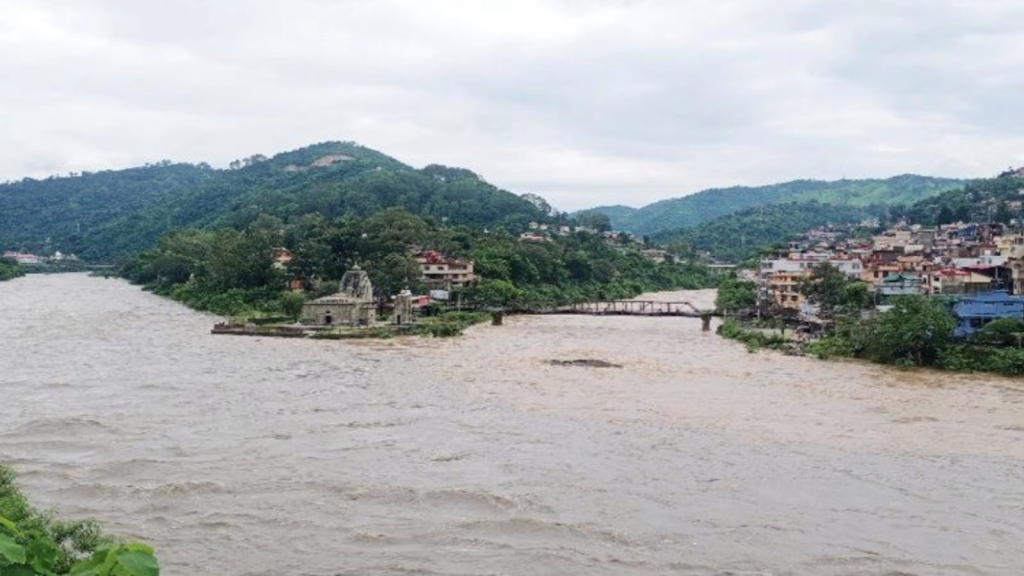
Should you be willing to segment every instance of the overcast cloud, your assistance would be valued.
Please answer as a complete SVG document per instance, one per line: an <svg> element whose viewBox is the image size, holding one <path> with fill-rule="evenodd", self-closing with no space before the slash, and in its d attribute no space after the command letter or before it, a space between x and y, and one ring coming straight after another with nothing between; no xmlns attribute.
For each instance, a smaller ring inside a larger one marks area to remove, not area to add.
<svg viewBox="0 0 1024 576"><path fill-rule="evenodd" d="M156 2L133 0L0 0L0 180L135 165L164 158L225 166L230 160L257 153L272 154L323 140L354 140L416 166L439 163L470 168L491 182L519 193L540 193L563 210L610 203L638 205L719 185L770 183L797 178L883 177L908 172L947 176L987 176L1024 161L1024 8L1022 0L913 0L903 1L779 0L651 1L629 0L359 0L187 0Z"/></svg>

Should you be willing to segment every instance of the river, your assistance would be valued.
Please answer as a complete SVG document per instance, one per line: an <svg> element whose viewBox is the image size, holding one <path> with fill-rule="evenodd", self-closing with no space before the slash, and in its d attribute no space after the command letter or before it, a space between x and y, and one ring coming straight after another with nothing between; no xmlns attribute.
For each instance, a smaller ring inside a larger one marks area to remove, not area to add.
<svg viewBox="0 0 1024 576"><path fill-rule="evenodd" d="M767 353L751 355L737 344L700 332L700 320L673 318L509 317L503 327L479 326L460 339L341 342L211 336L213 319L119 281L58 274L0 282L0 460L14 466L33 502L71 517L96 517L108 531L152 543L167 575L488 574L1020 574L1024 550L1024 387L1017 381L988 376L896 371L858 363L834 363ZM623 366L603 369L550 365L550 359L597 358Z"/></svg>

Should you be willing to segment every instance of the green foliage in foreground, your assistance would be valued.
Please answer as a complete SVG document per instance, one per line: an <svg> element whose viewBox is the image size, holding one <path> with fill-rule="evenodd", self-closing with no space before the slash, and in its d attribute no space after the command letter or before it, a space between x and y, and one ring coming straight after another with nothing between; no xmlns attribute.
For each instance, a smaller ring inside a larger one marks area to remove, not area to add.
<svg viewBox="0 0 1024 576"><path fill-rule="evenodd" d="M101 533L98 525L90 521L61 521L32 507L15 484L15 475L12 469L0 464L0 576L159 576L159 566L151 548L143 544L119 542Z"/></svg>
<svg viewBox="0 0 1024 576"><path fill-rule="evenodd" d="M24 269L14 261L6 260L0 260L0 281L10 280L24 275Z"/></svg>

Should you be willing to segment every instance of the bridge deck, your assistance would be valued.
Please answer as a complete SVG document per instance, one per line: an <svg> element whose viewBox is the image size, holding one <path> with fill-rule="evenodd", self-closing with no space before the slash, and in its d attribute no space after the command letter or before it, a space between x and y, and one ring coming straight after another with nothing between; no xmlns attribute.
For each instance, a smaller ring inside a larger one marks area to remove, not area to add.
<svg viewBox="0 0 1024 576"><path fill-rule="evenodd" d="M701 316L701 311L688 302L670 302L627 300L618 300L616 301L603 301L576 303L548 310L540 313L559 314L606 315L629 316L666 316L697 317Z"/></svg>

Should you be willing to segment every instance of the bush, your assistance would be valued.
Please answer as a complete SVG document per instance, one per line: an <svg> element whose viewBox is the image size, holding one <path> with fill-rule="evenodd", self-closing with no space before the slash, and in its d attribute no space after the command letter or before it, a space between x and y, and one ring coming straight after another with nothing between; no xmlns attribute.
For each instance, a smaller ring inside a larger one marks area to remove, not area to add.
<svg viewBox="0 0 1024 576"><path fill-rule="evenodd" d="M983 327L975 336L975 340L984 344L999 346L1012 346L1019 347L1021 343L1020 339L1024 339L1024 320L1016 318L1002 318L993 321Z"/></svg>
<svg viewBox="0 0 1024 576"><path fill-rule="evenodd" d="M159 568L152 549L146 545L134 543L122 543L101 534L97 524L90 521L71 522L58 520L33 508L15 484L15 475L12 469L0 464L0 574L15 576L50 576L63 575L86 576L159 576Z"/></svg>
<svg viewBox="0 0 1024 576"><path fill-rule="evenodd" d="M809 353L820 359L826 359L837 356L842 357L850 357L855 356L856 351L852 342L845 338L838 336L829 336L807 344L804 349Z"/></svg>
<svg viewBox="0 0 1024 576"><path fill-rule="evenodd" d="M877 362L901 365L930 366L935 365L946 347L950 344L956 322L942 303L924 296L908 296L893 297L893 308L878 316L871 335L870 354L871 359Z"/></svg>
<svg viewBox="0 0 1024 576"><path fill-rule="evenodd" d="M463 325L455 322L438 322L425 325L425 329L432 337L451 337L463 335Z"/></svg>
<svg viewBox="0 0 1024 576"><path fill-rule="evenodd" d="M281 295L279 299L279 303L278 308L283 315L290 318L294 321L298 321L302 313L302 310L305 303L305 297L301 294L288 292Z"/></svg>
<svg viewBox="0 0 1024 576"><path fill-rule="evenodd" d="M758 330L749 330L744 328L736 322L730 321L726 321L717 328L717 334L723 337L739 341L745 344L749 352L755 352L761 348L779 349L787 344L788 340L781 336L777 335L768 335Z"/></svg>

